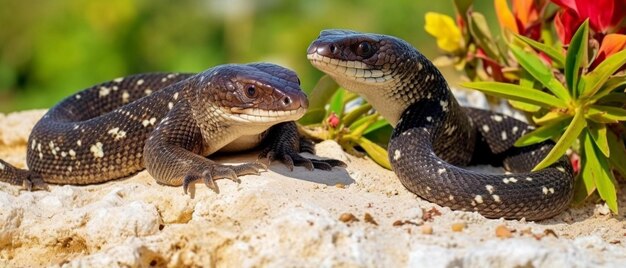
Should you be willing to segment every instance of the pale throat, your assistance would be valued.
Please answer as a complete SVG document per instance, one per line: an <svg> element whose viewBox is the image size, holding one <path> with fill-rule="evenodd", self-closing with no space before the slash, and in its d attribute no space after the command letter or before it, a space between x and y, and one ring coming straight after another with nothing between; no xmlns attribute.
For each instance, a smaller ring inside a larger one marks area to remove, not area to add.
<svg viewBox="0 0 626 268"><path fill-rule="evenodd" d="M413 100L405 100L392 95L393 91L392 88L396 87L395 83L371 84L365 84L354 81L350 79L347 79L340 77L333 77L339 85L348 90L358 94L370 104L384 118L389 122L391 126L395 127L400 119L404 111L409 107Z"/></svg>

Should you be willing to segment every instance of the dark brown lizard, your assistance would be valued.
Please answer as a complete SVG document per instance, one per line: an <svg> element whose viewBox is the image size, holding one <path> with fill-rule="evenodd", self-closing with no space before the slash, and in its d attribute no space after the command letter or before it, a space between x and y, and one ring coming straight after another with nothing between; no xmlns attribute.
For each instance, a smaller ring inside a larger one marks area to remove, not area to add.
<svg viewBox="0 0 626 268"><path fill-rule="evenodd" d="M93 184L129 176L145 168L161 184L176 186L182 185L185 193L190 183L200 180L217 192L214 180L225 178L239 182L238 176L258 173L267 167L263 163L253 162L236 165L222 165L205 158L218 151L241 151L264 145L260 157L279 160L291 168L295 165L327 170L345 164L337 160L315 160L300 156L299 152L314 152L313 143L298 136L295 121L304 114L308 105L307 97L300 89L300 81L294 72L274 64L253 63L240 65L221 65L197 74L156 73L135 75L117 79L97 85L74 94L50 109L34 127L28 142L27 163L29 170L22 170L0 160L0 180L32 189L47 188L46 183L63 184Z"/></svg>

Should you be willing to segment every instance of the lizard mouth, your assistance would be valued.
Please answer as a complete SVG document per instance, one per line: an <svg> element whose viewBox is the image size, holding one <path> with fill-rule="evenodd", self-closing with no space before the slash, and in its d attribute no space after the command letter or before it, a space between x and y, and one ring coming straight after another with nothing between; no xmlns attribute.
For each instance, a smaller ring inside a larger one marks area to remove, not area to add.
<svg viewBox="0 0 626 268"><path fill-rule="evenodd" d="M354 80L358 82L371 83L383 83L394 78L390 75L386 75L382 70L375 69L368 65L360 61L350 61L337 59L325 56L315 52L307 54L307 59L317 68L334 76L340 76Z"/></svg>
<svg viewBox="0 0 626 268"><path fill-rule="evenodd" d="M248 108L244 109L238 108L232 108L227 112L230 118L239 122L256 122L260 123L271 122L293 121L298 119L304 115L307 109L300 107L293 110L269 110L254 108Z"/></svg>

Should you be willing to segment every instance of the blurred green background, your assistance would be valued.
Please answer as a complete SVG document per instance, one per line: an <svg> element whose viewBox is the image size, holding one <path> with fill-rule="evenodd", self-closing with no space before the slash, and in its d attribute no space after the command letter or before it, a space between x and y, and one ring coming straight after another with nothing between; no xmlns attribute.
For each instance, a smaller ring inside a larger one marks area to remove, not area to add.
<svg viewBox="0 0 626 268"><path fill-rule="evenodd" d="M306 47L324 28L344 28L395 35L410 42L431 59L438 55L435 41L423 31L425 11L433 11L454 15L452 0L435 1L413 0L386 1L374 0L320 0L316 1L306 0L185 0L181 1L149 0L120 0L98 1L73 0L57 1L18 0L0 0L0 112L50 107L65 97L79 90L100 82L134 73L157 71L198 72L219 64L267 61L283 65L294 70L299 74L305 90L309 90L322 74L309 64L305 56ZM475 7L493 21L492 1L477 1ZM455 72L443 71L450 77Z"/></svg>

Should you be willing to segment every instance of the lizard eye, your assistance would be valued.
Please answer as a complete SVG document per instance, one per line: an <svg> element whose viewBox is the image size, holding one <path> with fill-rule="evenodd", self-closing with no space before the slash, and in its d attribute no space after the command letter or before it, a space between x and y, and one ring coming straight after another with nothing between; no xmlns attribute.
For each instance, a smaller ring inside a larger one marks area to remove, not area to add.
<svg viewBox="0 0 626 268"><path fill-rule="evenodd" d="M374 54L375 50L373 46L368 42L362 42L357 46L356 50L356 54L364 58L368 58L372 56Z"/></svg>
<svg viewBox="0 0 626 268"><path fill-rule="evenodd" d="M245 93L247 97L252 98L256 97L257 93L255 85L248 85L245 90Z"/></svg>

